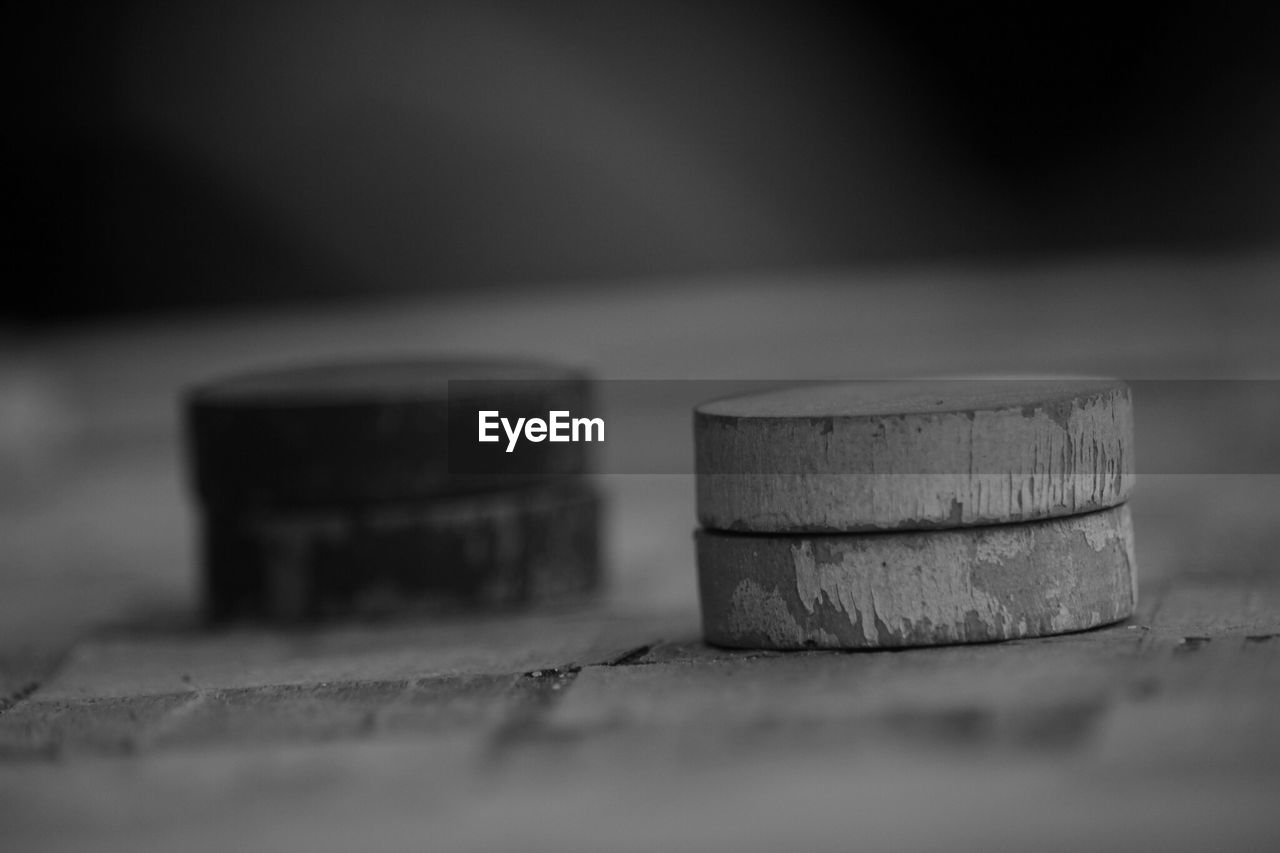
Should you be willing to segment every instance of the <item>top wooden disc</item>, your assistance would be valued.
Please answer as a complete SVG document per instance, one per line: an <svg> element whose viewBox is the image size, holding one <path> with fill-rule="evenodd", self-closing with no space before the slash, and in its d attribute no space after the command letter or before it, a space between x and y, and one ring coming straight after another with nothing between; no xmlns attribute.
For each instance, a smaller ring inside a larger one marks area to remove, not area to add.
<svg viewBox="0 0 1280 853"><path fill-rule="evenodd" d="M758 532L837 532L935 528L1007 523L1082 513L1117 505L1125 501L1133 486L1132 408L1129 387L1119 380L928 380L804 386L707 402L694 409L698 514L701 524L712 529Z"/></svg>
<svg viewBox="0 0 1280 853"><path fill-rule="evenodd" d="M470 409L494 409L509 417L544 417L553 409L582 413L589 404L589 382L580 371L535 362L466 360L330 364L246 374L191 388L185 400L188 437L196 492L209 506L343 504L372 501L413 499L519 485L548 476L584 473L587 466L585 445L572 443L525 445L518 458L519 470L478 472L451 464L449 445L451 387L456 405L464 397ZM465 422L465 439L475 444L475 414Z"/></svg>

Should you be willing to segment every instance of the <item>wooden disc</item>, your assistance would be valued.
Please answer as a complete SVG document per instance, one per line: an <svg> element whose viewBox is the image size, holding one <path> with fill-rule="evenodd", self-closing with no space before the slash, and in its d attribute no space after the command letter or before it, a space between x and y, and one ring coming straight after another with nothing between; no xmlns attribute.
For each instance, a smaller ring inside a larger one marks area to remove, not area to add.
<svg viewBox="0 0 1280 853"><path fill-rule="evenodd" d="M599 497L583 484L514 490L419 502L381 504L338 509L256 508L234 515L208 513L204 521L203 553L208 615L215 621L258 618L284 622L332 617L505 608L577 601L596 587L600 578Z"/></svg>
<svg viewBox="0 0 1280 853"><path fill-rule="evenodd" d="M1133 486L1132 411L1128 386L1117 380L1007 381L990 380L939 380L806 386L703 403L695 409L695 429L698 518L705 528L752 532L844 532L999 524L1077 514L1119 505L1127 498Z"/></svg>
<svg viewBox="0 0 1280 853"><path fill-rule="evenodd" d="M588 466L584 443L524 444L518 457L504 457L496 444L501 461L520 461L519 471L488 473L451 469L449 450L450 380L465 380L472 408L495 409L506 415L546 417L550 410L584 411L589 402L590 382L578 371L539 363L487 361L423 361L323 365L237 376L193 388L186 397L187 426L195 489L205 503L214 507L325 505L424 498L529 484L550 476L583 474ZM471 419L466 424L465 438L474 440L476 426Z"/></svg>
<svg viewBox="0 0 1280 853"><path fill-rule="evenodd" d="M698 531L697 538L698 570L704 632L708 643L729 647L783 649L839 649L899 647L991 641L1077 631L1118 621L1132 615L1137 593L1131 522L1126 505L1085 515L1022 524L939 531L805 536L767 536Z"/></svg>

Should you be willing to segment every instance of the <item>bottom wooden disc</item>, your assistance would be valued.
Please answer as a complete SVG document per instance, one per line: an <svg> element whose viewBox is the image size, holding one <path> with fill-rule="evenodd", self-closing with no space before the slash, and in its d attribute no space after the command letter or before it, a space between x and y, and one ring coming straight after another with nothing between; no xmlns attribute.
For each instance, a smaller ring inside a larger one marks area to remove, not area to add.
<svg viewBox="0 0 1280 853"><path fill-rule="evenodd" d="M365 616L416 611L438 612L465 609L494 609L576 601L595 588L600 578L599 497L590 487L577 485L524 489L426 501L331 508L258 508L237 514L208 510L204 520L203 554L207 613L213 621L253 618L290 621L339 616Z"/></svg>
<svg viewBox="0 0 1280 853"><path fill-rule="evenodd" d="M1084 630L1124 619L1133 613L1137 595L1132 528L1127 505L1092 513L1038 522L924 532L769 536L699 530L697 534L698 571L704 634L708 643L727 647L784 649L886 648L1002 640Z"/></svg>

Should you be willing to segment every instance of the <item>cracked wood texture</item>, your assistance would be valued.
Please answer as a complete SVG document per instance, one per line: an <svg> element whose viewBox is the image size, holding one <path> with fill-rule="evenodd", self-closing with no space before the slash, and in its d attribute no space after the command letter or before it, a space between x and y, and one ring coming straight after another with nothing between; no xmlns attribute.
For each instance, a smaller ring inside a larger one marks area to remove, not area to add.
<svg viewBox="0 0 1280 853"><path fill-rule="evenodd" d="M708 402L695 409L699 520L707 528L748 532L844 532L999 524L1084 513L1115 506L1126 500L1133 486L1133 417L1129 387L1117 380L926 380L852 383L799 387Z"/></svg>
<svg viewBox="0 0 1280 853"><path fill-rule="evenodd" d="M501 302L480 298L102 327L0 342L0 675L0 830L6 850L546 850L1151 849L1273 850L1280 831L1280 477L1275 476L1273 384L1214 384L1211 410L1171 388L1135 383L1135 441L1146 467L1129 504L1142 571L1140 604L1131 619L1099 630L998 643L866 652L725 650L703 644L696 605L693 476L604 476L609 584L599 604L565 612L334 625L325 628L204 630L199 627L194 511L183 491L175 399L192 380L267 364L368 355L371 340L390 352L493 349L495 356L540 356L614 378L710 377L745 380L847 379L1009 371L1149 378L1280 378L1280 262L1255 258L1194 263L1130 261L969 273L959 270L691 282L615 291L511 291ZM607 417L645 419L656 470L693 470L688 400L620 401ZM1224 450L1271 465L1246 475L1222 464Z"/></svg>
<svg viewBox="0 0 1280 853"><path fill-rule="evenodd" d="M715 645L740 648L803 649L890 648L1004 640L1084 630L1130 617L1137 599L1137 575L1129 507L1122 507L1059 519L967 529L867 534L769 536L697 531L699 589L705 639Z"/></svg>

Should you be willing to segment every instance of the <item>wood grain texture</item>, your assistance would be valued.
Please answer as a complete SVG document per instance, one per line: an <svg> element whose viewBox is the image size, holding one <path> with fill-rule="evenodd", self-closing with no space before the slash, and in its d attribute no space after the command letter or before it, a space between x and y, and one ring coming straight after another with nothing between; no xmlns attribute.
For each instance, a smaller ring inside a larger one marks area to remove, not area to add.
<svg viewBox="0 0 1280 853"><path fill-rule="evenodd" d="M709 402L695 409L695 426L698 517L704 528L757 532L841 532L924 529L1007 523L1078 514L1115 506L1127 499L1133 487L1133 420L1129 388L1116 380L1058 380L1048 381L941 381L852 383L803 387Z"/></svg>
<svg viewBox="0 0 1280 853"><path fill-rule="evenodd" d="M550 410L584 411L589 401L590 383L580 371L537 362L468 360L429 360L397 362L339 363L245 374L194 386L185 397L185 411L193 486L202 501L217 508L261 504L289 506L423 498L524 485L551 476L584 474L588 465L583 444L546 442L522 449L518 473L450 469L450 380L467 382L473 408L498 410L512 417L545 417ZM474 441L476 424L468 420L466 437Z"/></svg>
<svg viewBox="0 0 1280 853"><path fill-rule="evenodd" d="M1121 620L1133 613L1137 596L1132 526L1125 506L1064 519L951 531L778 537L698 531L698 572L705 638L709 643L731 647L782 649L885 648L1001 640L1077 631Z"/></svg>
<svg viewBox="0 0 1280 853"><path fill-rule="evenodd" d="M591 364L602 376L764 379L829 375L835 365L867 375L989 370L1011 363L1042 371L1099 371L1154 378L1280 375L1280 257L1132 259L965 270L953 265L835 276L645 282L634 288L517 288L492 294L253 315L205 314L8 339L14 364L35 358L82 391L84 443L41 478L39 494L0 501L0 657L17 665L14 704L0 715L0 821L6 850L203 851L254 849L335 853L437 849L550 851L999 850L1274 851L1280 832L1280 475L1148 476L1131 505L1142 559L1142 602L1126 624L1041 639L914 649L890 654L732 650L703 646L696 610L692 477L610 477L612 593L598 609L334 625L301 631L162 628L152 617L186 615L198 602L172 433L173 394L192 379L288 357L323 358L422 346L471 352L478 344ZM1145 387L1136 389L1138 451L1145 461L1163 444L1210 472L1209 449L1227 442L1267 460L1276 443L1243 399L1191 418L1181 405L1154 412ZM672 425L646 452L665 452L657 470L674 470L688 448L689 407L652 399L652 422ZM42 760L3 751L7 721L16 745L66 744ZM59 649L57 672L26 663L30 647ZM511 677L535 690L526 702L499 687Z"/></svg>
<svg viewBox="0 0 1280 853"><path fill-rule="evenodd" d="M594 589L600 578L599 497L582 485L515 490L424 502L384 504L336 509L252 509L237 515L209 514L204 521L203 550L207 613L213 621L261 618L285 622L329 617L364 616L421 611L484 610L576 601Z"/></svg>

